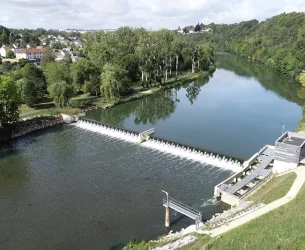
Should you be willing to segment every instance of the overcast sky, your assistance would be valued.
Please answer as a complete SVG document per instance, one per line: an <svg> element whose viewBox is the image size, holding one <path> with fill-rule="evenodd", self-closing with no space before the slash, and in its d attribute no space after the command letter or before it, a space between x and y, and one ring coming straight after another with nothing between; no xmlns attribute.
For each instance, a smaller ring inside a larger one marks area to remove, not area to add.
<svg viewBox="0 0 305 250"><path fill-rule="evenodd" d="M175 29L179 26L183 27L201 22L207 24L212 22L217 23L233 23L253 19L264 20L270 17L284 12L301 11L305 12L305 0L1 0L0 9L0 25L12 28L39 28L37 27L60 29L73 28L94 29L117 28L121 26L144 27L150 29L157 29L164 28Z"/></svg>

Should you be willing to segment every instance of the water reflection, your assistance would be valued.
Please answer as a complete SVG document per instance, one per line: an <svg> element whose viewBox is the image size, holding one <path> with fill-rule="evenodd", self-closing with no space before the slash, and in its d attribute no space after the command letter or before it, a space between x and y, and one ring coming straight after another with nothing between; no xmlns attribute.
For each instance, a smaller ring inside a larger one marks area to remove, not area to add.
<svg viewBox="0 0 305 250"><path fill-rule="evenodd" d="M233 72L239 76L251 78L253 77L257 79L260 84L267 90L270 90L277 93L282 97L291 102L293 102L299 105L303 105L305 97L305 88L298 83L279 74L275 74L275 71L267 67L262 64L250 61L246 59L232 54L226 53L220 53L215 55L215 59L216 63L218 69L224 69Z"/></svg>
<svg viewBox="0 0 305 250"><path fill-rule="evenodd" d="M122 127L126 118L134 117L134 123L138 125L139 124L155 124L159 120L164 120L170 117L171 114L173 114L176 108L176 103L180 101L177 97L177 92L180 89L172 89L152 95L148 98L143 98L135 102L131 102L118 106L114 109L104 110L98 110L90 114L90 119L100 120L105 123L114 125Z"/></svg>
<svg viewBox="0 0 305 250"><path fill-rule="evenodd" d="M188 85L187 84L186 91L186 95L192 106L194 103L197 99L200 93L201 89L205 84L209 82L209 78L208 77L203 79L197 80L193 82Z"/></svg>

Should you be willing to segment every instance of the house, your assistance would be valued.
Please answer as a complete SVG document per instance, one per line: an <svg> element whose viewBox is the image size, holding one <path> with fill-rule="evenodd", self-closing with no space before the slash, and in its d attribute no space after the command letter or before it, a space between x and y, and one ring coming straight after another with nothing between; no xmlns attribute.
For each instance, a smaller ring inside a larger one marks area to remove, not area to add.
<svg viewBox="0 0 305 250"><path fill-rule="evenodd" d="M204 33L212 31L214 31L210 28L208 28L203 30L200 32Z"/></svg>
<svg viewBox="0 0 305 250"><path fill-rule="evenodd" d="M53 52L53 54L55 57L55 61L59 61L64 59L66 54L64 51L61 50L57 52Z"/></svg>
<svg viewBox="0 0 305 250"><path fill-rule="evenodd" d="M193 28L189 30L189 33L194 33L194 31L195 33L194 28Z"/></svg>
<svg viewBox="0 0 305 250"><path fill-rule="evenodd" d="M23 49L16 51L16 58L19 59L26 59L30 60L41 59L45 53L45 49L41 48L40 49L36 48L32 48L34 49Z"/></svg>
<svg viewBox="0 0 305 250"><path fill-rule="evenodd" d="M7 45L3 45L0 49L0 56L2 57L6 57L6 55L7 51L12 50L14 53L14 49L11 48Z"/></svg>

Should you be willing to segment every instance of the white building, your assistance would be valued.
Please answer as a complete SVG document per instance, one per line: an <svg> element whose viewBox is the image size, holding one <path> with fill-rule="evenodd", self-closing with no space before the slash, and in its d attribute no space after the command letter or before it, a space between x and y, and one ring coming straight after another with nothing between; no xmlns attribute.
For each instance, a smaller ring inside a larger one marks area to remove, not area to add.
<svg viewBox="0 0 305 250"><path fill-rule="evenodd" d="M41 59L45 53L45 50L42 48L34 48L32 49L23 49L16 52L16 59L26 59L30 60L37 59Z"/></svg>
<svg viewBox="0 0 305 250"><path fill-rule="evenodd" d="M6 55L7 51L12 50L14 53L14 49L11 48L5 45L3 45L0 49L0 56L2 57L6 57Z"/></svg>
<svg viewBox="0 0 305 250"><path fill-rule="evenodd" d="M210 28L208 28L203 30L200 32L204 33L212 31L214 31Z"/></svg>

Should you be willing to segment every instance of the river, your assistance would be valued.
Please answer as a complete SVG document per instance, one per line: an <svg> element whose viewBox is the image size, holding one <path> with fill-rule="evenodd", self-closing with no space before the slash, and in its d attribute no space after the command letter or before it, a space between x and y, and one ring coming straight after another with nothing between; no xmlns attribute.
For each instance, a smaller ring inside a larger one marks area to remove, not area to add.
<svg viewBox="0 0 305 250"><path fill-rule="evenodd" d="M168 191L172 197L201 211L205 220L223 209L224 205L212 200L213 186L233 173L227 170L178 157L132 143L119 140L70 125L62 125L32 133L0 147L0 249L119 249L133 238L151 239L165 233L164 222L164 212L161 189ZM181 87L154 95L104 111L100 110L90 112L87 117L133 130L140 131L152 127L156 128L156 136L239 158L247 158L266 143L273 144L275 139L281 134L283 124L290 130L294 130L301 116L302 92L297 86L286 81L275 72L262 66L228 54L217 54L215 58L218 68L210 79L200 80ZM178 230L191 224L191 220L173 212L171 214L172 230Z"/></svg>

